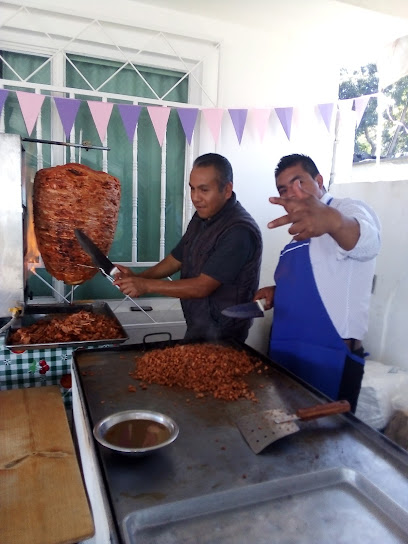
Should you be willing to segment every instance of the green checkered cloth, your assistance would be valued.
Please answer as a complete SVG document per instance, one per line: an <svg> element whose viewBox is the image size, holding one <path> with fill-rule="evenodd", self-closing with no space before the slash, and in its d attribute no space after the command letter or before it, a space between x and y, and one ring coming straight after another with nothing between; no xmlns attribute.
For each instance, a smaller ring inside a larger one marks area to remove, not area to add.
<svg viewBox="0 0 408 544"><path fill-rule="evenodd" d="M71 373L73 347L32 350L27 350L22 353L14 353L4 345L4 336L0 336L0 390L14 389L52 385L59 385L66 409L72 407L72 396L71 389L64 388L60 383L62 376Z"/></svg>

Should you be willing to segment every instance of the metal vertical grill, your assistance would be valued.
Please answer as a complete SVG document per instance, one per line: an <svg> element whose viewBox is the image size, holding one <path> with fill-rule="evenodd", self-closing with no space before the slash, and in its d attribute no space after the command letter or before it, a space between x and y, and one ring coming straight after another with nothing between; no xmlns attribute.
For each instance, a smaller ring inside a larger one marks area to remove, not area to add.
<svg viewBox="0 0 408 544"><path fill-rule="evenodd" d="M27 213L26 198L26 188L24 176L24 152L19 135L1 133L0 138L0 166L1 170L0 181L1 189L0 210L0 317L10 315L11 309L22 304L24 300L24 290L26 275L24 268L24 232Z"/></svg>

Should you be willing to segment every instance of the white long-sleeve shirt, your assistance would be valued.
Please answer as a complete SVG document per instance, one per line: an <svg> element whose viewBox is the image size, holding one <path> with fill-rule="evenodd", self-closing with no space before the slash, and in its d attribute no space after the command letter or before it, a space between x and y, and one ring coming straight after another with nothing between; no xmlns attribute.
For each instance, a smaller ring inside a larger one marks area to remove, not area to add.
<svg viewBox="0 0 408 544"><path fill-rule="evenodd" d="M369 305L376 262L375 258L379 251L381 242L380 236L381 228L379 220L377 216L370 206L361 201L348 198L333 198L329 193L325 193L320 200L326 204L332 199L329 205L348 217L354 217L360 224L360 237L355 247L349 251L343 250L331 236L327 234L311 239L310 248L310 257L317 287L325 307L335 327L341 338L353 338L362 340L368 329Z"/></svg>

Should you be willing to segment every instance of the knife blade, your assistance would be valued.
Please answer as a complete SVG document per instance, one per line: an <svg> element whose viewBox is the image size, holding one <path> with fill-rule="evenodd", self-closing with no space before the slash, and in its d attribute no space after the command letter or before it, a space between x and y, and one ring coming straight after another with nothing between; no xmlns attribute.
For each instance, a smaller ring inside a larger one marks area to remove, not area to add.
<svg viewBox="0 0 408 544"><path fill-rule="evenodd" d="M226 316L241 319L239 318L246 319L251 318L264 317L264 306L267 299L261 299L254 302L246 303L241 304L225 308L221 313Z"/></svg>
<svg viewBox="0 0 408 544"><path fill-rule="evenodd" d="M103 253L94 243L83 231L79 229L75 229L75 235L78 241L83 249L91 258L94 265L101 270L104 274L108 276L113 277L120 271Z"/></svg>

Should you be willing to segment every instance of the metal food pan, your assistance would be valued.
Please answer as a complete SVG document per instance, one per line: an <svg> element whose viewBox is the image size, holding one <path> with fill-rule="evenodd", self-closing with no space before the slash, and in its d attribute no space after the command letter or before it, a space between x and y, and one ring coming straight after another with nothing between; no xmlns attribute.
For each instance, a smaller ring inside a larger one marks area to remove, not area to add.
<svg viewBox="0 0 408 544"><path fill-rule="evenodd" d="M253 485L137 510L126 516L122 523L126 544L173 544L198 542L202 544L223 543L245 544L249 542L285 544L295 542L310 544L318 542L341 542L345 544L402 544L407 542L408 532L408 513L363 475L348 468L339 467L258 483Z"/></svg>
<svg viewBox="0 0 408 544"><path fill-rule="evenodd" d="M94 302L90 303L62 304L34 305L27 305L24 309L22 316L18 318L14 325L7 330L4 343L7 348L20 351L31 350L61 348L66 347L79 348L94 347L119 344L127 341L129 337L114 313L106 302ZM50 319L58 315L71 314L81 311L82 309L92 313L104 315L113 319L120 328L121 334L121 338L107 338L96 340L28 344L12 344L10 341L11 334L19 328L29 326L43 319L49 318Z"/></svg>

